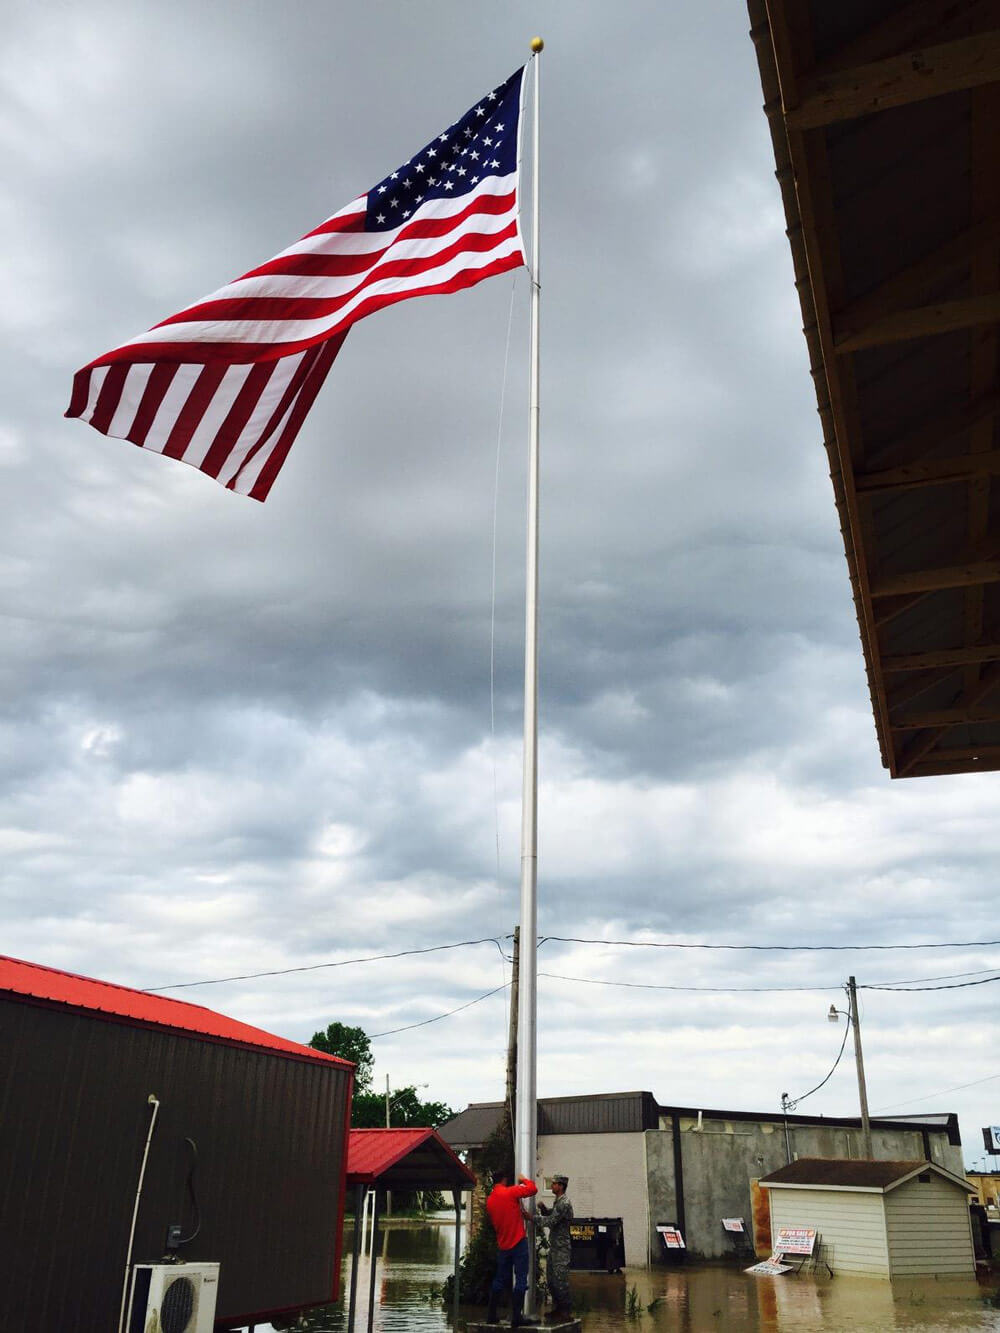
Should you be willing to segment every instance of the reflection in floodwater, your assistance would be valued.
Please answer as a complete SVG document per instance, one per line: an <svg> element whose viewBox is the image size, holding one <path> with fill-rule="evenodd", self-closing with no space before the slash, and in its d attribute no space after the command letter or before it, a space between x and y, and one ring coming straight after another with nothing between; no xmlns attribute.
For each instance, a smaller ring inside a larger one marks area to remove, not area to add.
<svg viewBox="0 0 1000 1333"><path fill-rule="evenodd" d="M872 1279L802 1275L760 1279L726 1266L690 1266L675 1269L631 1270L622 1275L573 1274L573 1291L583 1319L584 1333L608 1333L629 1330L640 1333L888 1333L1000 1333L1000 1308L986 1305L987 1289L970 1282L913 1280L893 1285ZM376 1236L375 1330L384 1333L450 1333L451 1315L431 1293L451 1273L454 1238L452 1225L389 1225ZM351 1230L345 1234L345 1260L340 1303L310 1312L296 1327L315 1333L342 1333L346 1326L346 1295L350 1287ZM364 1254L359 1262L357 1333L366 1333L368 1318L369 1257ZM634 1287L637 1316L625 1317L626 1293ZM459 1326L483 1312L470 1308L461 1312ZM257 1333L271 1333L271 1326L257 1325Z"/></svg>

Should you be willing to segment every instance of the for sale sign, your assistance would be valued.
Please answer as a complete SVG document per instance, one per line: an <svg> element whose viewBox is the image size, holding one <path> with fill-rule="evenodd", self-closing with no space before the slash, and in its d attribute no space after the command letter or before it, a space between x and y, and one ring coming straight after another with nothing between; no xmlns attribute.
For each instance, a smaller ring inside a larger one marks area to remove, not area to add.
<svg viewBox="0 0 1000 1333"><path fill-rule="evenodd" d="M806 1228L783 1227L778 1230L774 1243L774 1251L781 1254L812 1256L816 1238L816 1229Z"/></svg>

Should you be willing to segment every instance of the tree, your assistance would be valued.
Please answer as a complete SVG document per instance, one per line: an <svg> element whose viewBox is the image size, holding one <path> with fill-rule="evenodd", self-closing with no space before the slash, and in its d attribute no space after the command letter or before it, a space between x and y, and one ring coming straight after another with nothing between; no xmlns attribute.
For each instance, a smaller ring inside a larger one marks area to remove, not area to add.
<svg viewBox="0 0 1000 1333"><path fill-rule="evenodd" d="M497 1248L495 1232L489 1221L483 1218L468 1243L461 1258L459 1272L461 1298L464 1303L485 1305L488 1301L490 1288L496 1268ZM476 1162L476 1167L481 1179L485 1178L488 1187L489 1177L493 1172L502 1170L510 1181L514 1180L513 1132L509 1106L505 1105L502 1115L496 1127L484 1143ZM450 1273L442 1286L442 1299L449 1306L453 1298L454 1275Z"/></svg>
<svg viewBox="0 0 1000 1333"><path fill-rule="evenodd" d="M323 1032L315 1032L309 1044L314 1048L352 1061L356 1066L354 1095L352 1105L352 1128L373 1128L386 1127L385 1095L372 1090L374 1060L369 1039L363 1029L334 1022ZM421 1102L413 1085L390 1092L390 1122L393 1127L438 1127L453 1117L454 1111L442 1101Z"/></svg>
<svg viewBox="0 0 1000 1333"><path fill-rule="evenodd" d="M355 1097L369 1093L373 1075L374 1057L371 1051L369 1038L362 1028L349 1026L334 1021L322 1032L315 1032L308 1045L323 1052L352 1061L356 1065L355 1076Z"/></svg>
<svg viewBox="0 0 1000 1333"><path fill-rule="evenodd" d="M423 1127L436 1128L448 1121L455 1113L447 1104L437 1101L424 1102L419 1099L416 1088L411 1085L389 1092L391 1127ZM355 1095L352 1106L352 1126L356 1128L379 1128L386 1126L386 1103L385 1094L372 1091L366 1091Z"/></svg>

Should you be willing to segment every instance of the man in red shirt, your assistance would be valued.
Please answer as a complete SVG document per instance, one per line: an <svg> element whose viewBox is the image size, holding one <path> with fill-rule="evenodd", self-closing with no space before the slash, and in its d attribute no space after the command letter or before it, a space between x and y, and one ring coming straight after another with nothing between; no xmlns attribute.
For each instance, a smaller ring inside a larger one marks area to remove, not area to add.
<svg viewBox="0 0 1000 1333"><path fill-rule="evenodd" d="M521 1177L518 1184L509 1184L512 1173L502 1170L493 1172L493 1188L486 1202L486 1208L497 1237L498 1248L497 1267L491 1288L487 1313L487 1323L497 1323L497 1303L501 1294L511 1289L511 1278L513 1274L513 1287L511 1311L511 1328L537 1324L537 1320L525 1316L523 1310L528 1276L529 1252L520 1200L537 1194L537 1185L527 1177Z"/></svg>

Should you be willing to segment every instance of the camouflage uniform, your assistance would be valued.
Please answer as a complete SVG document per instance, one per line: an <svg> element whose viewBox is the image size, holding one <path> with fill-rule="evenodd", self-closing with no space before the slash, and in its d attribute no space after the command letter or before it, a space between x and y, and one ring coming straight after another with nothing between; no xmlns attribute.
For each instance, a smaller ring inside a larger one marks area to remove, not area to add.
<svg viewBox="0 0 1000 1333"><path fill-rule="evenodd" d="M546 1274L546 1280L551 1300L556 1308L566 1311L571 1309L569 1278L571 1255L571 1244L570 1225L574 1215L572 1205L567 1195L563 1194L556 1198L548 1215L537 1219L539 1225L549 1229L549 1247Z"/></svg>

